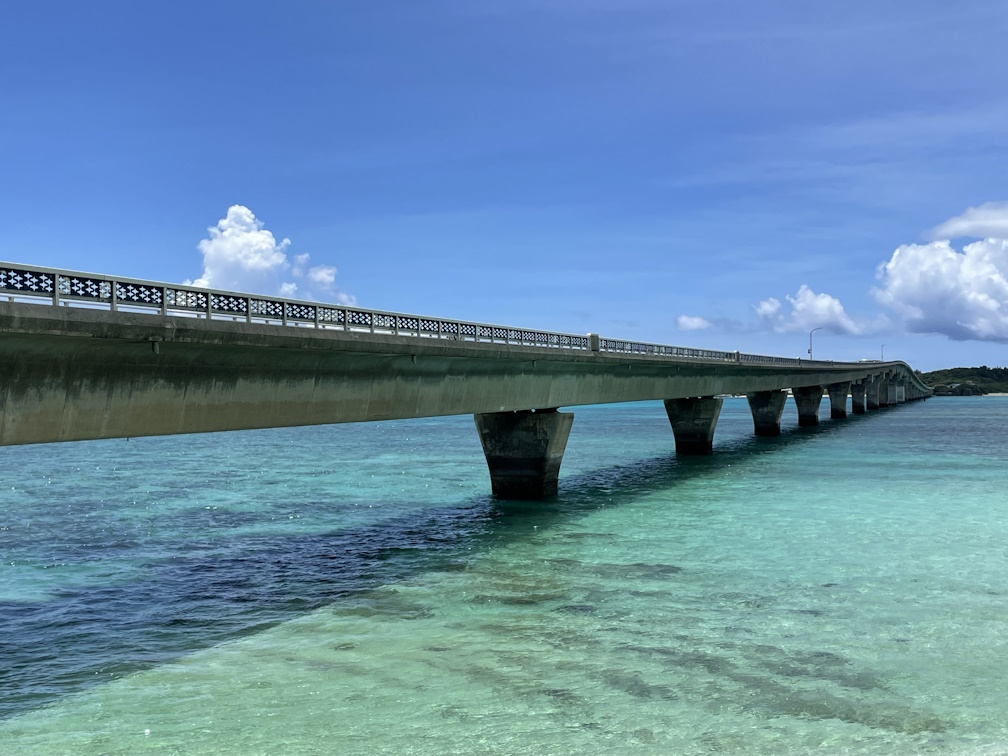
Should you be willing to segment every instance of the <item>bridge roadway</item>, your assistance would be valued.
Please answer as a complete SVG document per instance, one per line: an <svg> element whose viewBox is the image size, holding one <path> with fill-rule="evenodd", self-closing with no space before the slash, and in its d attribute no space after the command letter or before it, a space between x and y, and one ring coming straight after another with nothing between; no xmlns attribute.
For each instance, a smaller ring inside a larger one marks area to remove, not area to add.
<svg viewBox="0 0 1008 756"><path fill-rule="evenodd" d="M801 425L815 425L825 388L834 418L846 417L848 396L855 414L932 394L906 363L813 361L659 345L523 329L265 297L0 262L0 338L0 445L187 433L466 414L474 414L496 496L538 499L556 494L558 473L574 416L558 407L664 399L679 454L709 454L723 395L747 395L757 435L779 435L781 415L790 389Z"/></svg>

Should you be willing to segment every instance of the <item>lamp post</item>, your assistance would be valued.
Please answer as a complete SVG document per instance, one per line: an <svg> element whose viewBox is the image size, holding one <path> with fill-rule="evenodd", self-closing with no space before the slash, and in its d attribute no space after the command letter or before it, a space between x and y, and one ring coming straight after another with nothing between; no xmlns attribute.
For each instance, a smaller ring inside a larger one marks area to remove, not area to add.
<svg viewBox="0 0 1008 756"><path fill-rule="evenodd" d="M881 347L880 352L880 356L881 360L880 361L884 362L884 350L885 344L882 344Z"/></svg>
<svg viewBox="0 0 1008 756"><path fill-rule="evenodd" d="M813 344L812 339L812 335L815 331L822 330L824 327L817 327L810 330L809 335L809 347L808 351L809 359L812 359L813 350L812 348Z"/></svg>

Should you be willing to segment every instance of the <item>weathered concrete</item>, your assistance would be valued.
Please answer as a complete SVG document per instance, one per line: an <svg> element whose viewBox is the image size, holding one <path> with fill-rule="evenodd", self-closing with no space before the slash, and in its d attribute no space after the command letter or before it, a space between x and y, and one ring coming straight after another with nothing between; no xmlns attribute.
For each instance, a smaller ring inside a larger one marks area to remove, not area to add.
<svg viewBox="0 0 1008 756"><path fill-rule="evenodd" d="M875 410L879 409L879 396L881 384L881 379L876 377L872 377L865 380L866 402L867 410Z"/></svg>
<svg viewBox="0 0 1008 756"><path fill-rule="evenodd" d="M781 432L781 416L787 397L787 392L783 390L748 393L747 398L753 418L754 432L756 436L779 436Z"/></svg>
<svg viewBox="0 0 1008 756"><path fill-rule="evenodd" d="M552 410L476 414L475 421L489 469L493 494L499 498L522 499L539 499L555 496L558 488L558 478L563 455L573 422L573 413L563 413Z"/></svg>
<svg viewBox="0 0 1008 756"><path fill-rule="evenodd" d="M851 396L852 412L855 414L865 414L865 392L866 387L864 382L859 382L851 384Z"/></svg>
<svg viewBox="0 0 1008 756"><path fill-rule="evenodd" d="M913 372L904 362L866 365L854 363L751 364L712 359L598 352L327 329L284 327L254 323L0 302L0 445L216 431L528 410L535 408L780 391L792 385L826 384L862 379L885 368L914 382Z"/></svg>
<svg viewBox="0 0 1008 756"><path fill-rule="evenodd" d="M886 376L882 376L884 377L880 380L878 396L878 405L880 408L889 406L890 402L889 385L889 378Z"/></svg>
<svg viewBox="0 0 1008 756"><path fill-rule="evenodd" d="M818 411L823 395L823 388L820 384L815 386L798 387L791 389L798 412L798 426L806 427L818 425Z"/></svg>
<svg viewBox="0 0 1008 756"><path fill-rule="evenodd" d="M664 404L674 434L676 453L684 455L704 455L712 453L715 428L723 402L723 398L707 397L664 400Z"/></svg>
<svg viewBox="0 0 1008 756"><path fill-rule="evenodd" d="M842 382L827 385L827 390L830 401L830 413L832 419L840 419L845 418L847 414L846 409L847 399L851 386L851 382Z"/></svg>

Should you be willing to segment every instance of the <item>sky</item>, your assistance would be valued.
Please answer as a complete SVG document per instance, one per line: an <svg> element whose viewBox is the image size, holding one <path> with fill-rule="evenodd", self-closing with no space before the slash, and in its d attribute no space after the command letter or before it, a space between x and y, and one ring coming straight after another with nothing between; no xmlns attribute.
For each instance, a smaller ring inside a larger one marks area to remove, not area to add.
<svg viewBox="0 0 1008 756"><path fill-rule="evenodd" d="M1008 364L1008 97L1004 56L1008 9L1003 0L810 3L803 0L375 0L371 2L10 2L4 7L0 56L0 260L356 305L361 307L678 345L806 357L812 328L816 359L902 359L919 369Z"/></svg>

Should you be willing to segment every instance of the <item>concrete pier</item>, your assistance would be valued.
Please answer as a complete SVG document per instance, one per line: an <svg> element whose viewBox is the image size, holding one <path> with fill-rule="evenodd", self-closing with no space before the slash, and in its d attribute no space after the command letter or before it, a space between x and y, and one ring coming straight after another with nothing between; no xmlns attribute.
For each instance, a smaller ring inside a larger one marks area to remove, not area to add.
<svg viewBox="0 0 1008 756"><path fill-rule="evenodd" d="M868 410L875 410L879 409L879 397L881 382L879 378L870 378L865 380L865 387L866 405Z"/></svg>
<svg viewBox="0 0 1008 756"><path fill-rule="evenodd" d="M712 443L716 425L723 402L723 398L709 397L688 398L665 400L664 403L675 438L676 453L684 455L706 455L712 453Z"/></svg>
<svg viewBox="0 0 1008 756"><path fill-rule="evenodd" d="M832 419L841 419L847 417L846 407L847 399L851 386L851 382L841 382L827 385L827 390L830 401L830 411Z"/></svg>
<svg viewBox="0 0 1008 756"><path fill-rule="evenodd" d="M821 385L816 386L791 388L798 412L798 426L806 427L818 425L818 411L823 395L823 389Z"/></svg>
<svg viewBox="0 0 1008 756"><path fill-rule="evenodd" d="M500 498L523 499L540 499L557 495L559 472L565 448L573 422L574 413L562 413L552 409L542 410L476 414L474 418L489 468L493 494Z"/></svg>
<svg viewBox="0 0 1008 756"><path fill-rule="evenodd" d="M753 419L755 436L779 436L781 432L780 426L782 413L787 397L787 392L783 390L775 390L750 393L746 394Z"/></svg>
<svg viewBox="0 0 1008 756"><path fill-rule="evenodd" d="M883 376L879 381L878 400L878 407L886 407L890 405L889 394L889 380L887 376Z"/></svg>
<svg viewBox="0 0 1008 756"><path fill-rule="evenodd" d="M851 396L852 412L855 414L865 414L865 384L861 382L851 384Z"/></svg>

